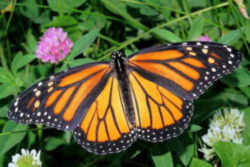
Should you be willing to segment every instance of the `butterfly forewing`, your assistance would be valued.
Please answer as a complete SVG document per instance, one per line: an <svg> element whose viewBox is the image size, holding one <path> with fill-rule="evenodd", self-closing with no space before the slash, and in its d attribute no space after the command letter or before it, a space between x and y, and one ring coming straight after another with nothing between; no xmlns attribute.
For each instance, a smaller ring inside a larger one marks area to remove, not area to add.
<svg viewBox="0 0 250 167"><path fill-rule="evenodd" d="M134 67L138 71L142 73L149 79L154 81L157 80L157 83L172 91L179 96L185 99L189 100L193 100L199 96L210 86L217 80L223 76L233 71L239 64L242 58L242 54L234 49L228 46L216 43L210 42L188 42L186 43L181 43L166 45L156 46L158 47L143 50L132 56L129 61L129 64Z"/></svg>
<svg viewBox="0 0 250 167"><path fill-rule="evenodd" d="M109 64L105 64L93 63L95 64L90 64L71 69L67 72L62 72L48 78L39 82L19 95L11 106L8 115L9 118L18 122L24 123L35 124L41 123L51 127L55 127L59 129L74 129L79 123L81 118L84 114L84 109L87 105L86 106L86 102L96 95L93 90L101 84L109 74L111 70Z"/></svg>

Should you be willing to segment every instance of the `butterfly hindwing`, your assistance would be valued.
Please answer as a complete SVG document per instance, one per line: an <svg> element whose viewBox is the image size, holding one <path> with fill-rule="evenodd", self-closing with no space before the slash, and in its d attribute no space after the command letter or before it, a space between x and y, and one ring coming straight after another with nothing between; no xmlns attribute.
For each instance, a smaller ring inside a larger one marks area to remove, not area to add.
<svg viewBox="0 0 250 167"><path fill-rule="evenodd" d="M138 135L139 138L148 141L153 142L157 142L172 138L177 136L181 134L185 128L187 128L192 116L192 105L190 101L186 101L176 95L171 91L157 84L157 81L154 82L147 79L137 72L133 70L129 76L131 88L131 94L134 108L136 124Z"/></svg>
<svg viewBox="0 0 250 167"><path fill-rule="evenodd" d="M71 130L75 128L79 123L80 119L84 114L84 108L87 104L90 99L89 97L95 97L94 89L99 86L100 82L105 78L107 78L107 76L111 70L109 65L104 63L94 63L92 64L84 65L74 68L73 68L66 72L61 72L47 79L41 81L31 87L18 96L13 103L10 108L8 115L9 118L18 122L32 124L44 124L50 127L54 127L58 129Z"/></svg>
<svg viewBox="0 0 250 167"><path fill-rule="evenodd" d="M76 141L89 151L98 154L104 154L118 152L124 150L132 144L136 139L136 134L133 125L128 121L127 111L125 111L124 101L119 83L115 76L111 76L104 85L103 89L87 110L85 116L82 118L80 126L74 130L74 134Z"/></svg>

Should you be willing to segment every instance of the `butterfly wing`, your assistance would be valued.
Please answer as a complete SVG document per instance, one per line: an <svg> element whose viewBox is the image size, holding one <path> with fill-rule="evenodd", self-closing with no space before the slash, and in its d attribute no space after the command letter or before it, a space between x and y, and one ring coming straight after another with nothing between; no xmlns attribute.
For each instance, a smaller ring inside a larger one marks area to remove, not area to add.
<svg viewBox="0 0 250 167"><path fill-rule="evenodd" d="M32 124L44 124L48 126L63 130L70 130L74 132L74 136L77 142L90 152L98 154L105 154L115 152L119 152L130 146L136 138L132 126L127 119L123 98L121 95L121 90L112 68L110 64L100 63L94 63L71 69L69 71L59 73L34 85L22 93L14 102L11 106L8 115L9 118L17 122Z"/></svg>
<svg viewBox="0 0 250 167"><path fill-rule="evenodd" d="M171 91L158 84L156 79L154 82L148 79L137 71L134 71L129 74L129 78L131 87L131 95L133 103L135 115L135 120L138 133L138 137L144 140L153 142L157 142L161 141L180 135L183 131L188 125L191 119L192 113L192 105L191 101L185 100Z"/></svg>
<svg viewBox="0 0 250 167"><path fill-rule="evenodd" d="M41 81L26 90L17 97L11 106L8 115L9 118L17 122L31 124L44 124L50 127L54 127L58 129L69 130L75 129L78 125L81 119L85 113L86 107L98 94L98 90L107 80L110 75L112 70L109 64L101 63L94 63L85 65L73 68L66 72L61 72L51 77ZM91 94L91 96L87 95Z"/></svg>
<svg viewBox="0 0 250 167"><path fill-rule="evenodd" d="M90 106L85 116L82 120L79 127L75 128L74 134L77 142L90 152L97 154L117 153L128 148L136 139L136 135L133 125L129 122L126 109L125 109L123 96L122 95L121 88L117 79L115 76L111 76L108 80L104 85L104 89L102 91L93 102Z"/></svg>
<svg viewBox="0 0 250 167"><path fill-rule="evenodd" d="M139 130L138 135L141 139L153 142L161 141L173 137L178 136L187 126L192 115L192 101L200 95L219 78L231 72L239 65L242 56L239 52L228 46L210 42L189 42L187 43L179 43L171 45L162 45L155 47L146 49L139 52L130 57L129 62L129 76L131 88L131 93L135 110L136 120L136 125Z"/></svg>

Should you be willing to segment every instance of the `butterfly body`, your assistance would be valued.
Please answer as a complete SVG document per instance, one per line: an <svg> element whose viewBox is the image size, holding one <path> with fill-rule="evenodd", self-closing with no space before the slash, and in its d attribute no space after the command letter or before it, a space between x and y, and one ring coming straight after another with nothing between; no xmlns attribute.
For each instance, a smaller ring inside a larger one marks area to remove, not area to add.
<svg viewBox="0 0 250 167"><path fill-rule="evenodd" d="M134 142L139 139L151 142L158 142L178 136L187 128L193 114L193 100L198 98L203 92L217 80L223 76L233 71L239 64L241 60L242 54L229 46L210 42L189 42L185 43L181 43L162 45L144 49L126 58L119 52L112 53L112 61L87 64L70 69L65 72L61 72L47 79L41 81L25 91L17 98L11 106L8 115L9 118L18 122L31 124L35 124L39 123L62 130L68 130L72 131L77 142L90 152L98 154L116 153L126 149Z"/></svg>
<svg viewBox="0 0 250 167"><path fill-rule="evenodd" d="M127 108L123 111L125 111L127 116L130 123L134 125L134 111L132 103L131 94L130 95L131 90L129 86L128 73L128 69L127 61L128 61L120 51L115 51L117 52L112 53L113 64L116 76L117 79L121 88L121 95L124 100L124 106L122 107Z"/></svg>

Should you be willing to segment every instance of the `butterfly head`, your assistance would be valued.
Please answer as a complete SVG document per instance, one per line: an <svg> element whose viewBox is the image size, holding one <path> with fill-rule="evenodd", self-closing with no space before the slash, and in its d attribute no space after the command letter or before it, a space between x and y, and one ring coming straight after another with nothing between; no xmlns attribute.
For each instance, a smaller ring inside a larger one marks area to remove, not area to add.
<svg viewBox="0 0 250 167"><path fill-rule="evenodd" d="M112 59L113 61L119 59L121 59L123 57L123 53L120 51L114 51L112 54Z"/></svg>

